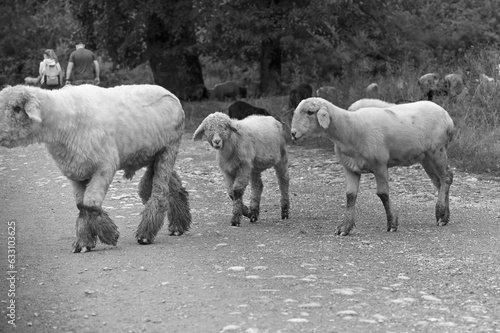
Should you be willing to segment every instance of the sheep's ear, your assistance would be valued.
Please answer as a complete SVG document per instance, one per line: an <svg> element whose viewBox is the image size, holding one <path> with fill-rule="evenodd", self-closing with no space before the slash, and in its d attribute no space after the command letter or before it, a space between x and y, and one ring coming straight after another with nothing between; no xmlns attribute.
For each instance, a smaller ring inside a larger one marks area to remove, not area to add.
<svg viewBox="0 0 500 333"><path fill-rule="evenodd" d="M327 110L326 106L322 106L317 113L318 123L319 121L320 126L324 128L324 129L328 128L328 127L330 123L330 116Z"/></svg>
<svg viewBox="0 0 500 333"><path fill-rule="evenodd" d="M203 122L197 129L193 135L193 141L197 141L202 140L205 133L205 127Z"/></svg>
<svg viewBox="0 0 500 333"><path fill-rule="evenodd" d="M27 96L25 96L24 111L25 111L29 118L36 122L40 123L42 122L41 115L40 104L37 99L33 94L27 94Z"/></svg>
<svg viewBox="0 0 500 333"><path fill-rule="evenodd" d="M230 124L229 123L228 127L230 131L235 133L238 134L239 134L238 130L236 128Z"/></svg>

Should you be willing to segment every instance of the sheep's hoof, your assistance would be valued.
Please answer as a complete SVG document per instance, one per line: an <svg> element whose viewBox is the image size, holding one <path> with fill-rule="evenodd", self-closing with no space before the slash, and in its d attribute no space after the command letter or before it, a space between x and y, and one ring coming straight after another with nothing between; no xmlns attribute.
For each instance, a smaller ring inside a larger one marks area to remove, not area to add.
<svg viewBox="0 0 500 333"><path fill-rule="evenodd" d="M389 227L387 231L390 232L396 232L397 231L397 227Z"/></svg>
<svg viewBox="0 0 500 333"><path fill-rule="evenodd" d="M258 220L258 215L252 214L250 217L250 222L253 223L257 222Z"/></svg>
<svg viewBox="0 0 500 333"><path fill-rule="evenodd" d="M239 227L240 226L240 222L238 221L239 222L233 221L231 222L231 226L235 227Z"/></svg>
<svg viewBox="0 0 500 333"><path fill-rule="evenodd" d="M73 253L83 253L90 252L92 248L91 246L81 246L74 243L73 246Z"/></svg>
<svg viewBox="0 0 500 333"><path fill-rule="evenodd" d="M184 233L182 231L178 230L172 230L169 235L172 236L180 236Z"/></svg>
<svg viewBox="0 0 500 333"><path fill-rule="evenodd" d="M148 245L153 243L152 240L145 238L137 238L138 243L142 245Z"/></svg>
<svg viewBox="0 0 500 333"><path fill-rule="evenodd" d="M437 224L437 226L446 226L448 223L449 222L442 219L438 219Z"/></svg>

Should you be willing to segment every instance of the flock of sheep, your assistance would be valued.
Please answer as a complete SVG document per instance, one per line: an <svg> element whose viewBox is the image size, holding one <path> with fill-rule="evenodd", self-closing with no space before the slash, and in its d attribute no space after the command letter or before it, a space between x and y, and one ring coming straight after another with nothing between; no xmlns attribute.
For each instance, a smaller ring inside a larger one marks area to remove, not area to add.
<svg viewBox="0 0 500 333"><path fill-rule="evenodd" d="M21 85L0 90L0 146L10 148L43 142L61 171L71 181L79 214L76 221L76 236L72 252L87 252L96 246L97 239L106 244L116 245L119 235L118 229L102 206L108 188L117 170L125 170L124 177L130 180L138 169L147 168L139 183L139 194L145 206L135 236L139 244L151 244L168 216L170 235L180 235L190 229L191 217L187 192L174 168L184 129L185 116L180 100L162 87L151 85L133 85L104 88L90 85L70 86L52 91ZM296 141L326 135L335 145L335 153L344 170L346 181L346 209L344 221L337 226L336 235L348 235L355 224L355 205L362 173L374 173L377 185L377 193L386 211L388 231L397 231L398 217L390 201L388 168L420 163L439 192L435 209L437 225L446 225L449 221L449 190L454 177L448 166L447 149L453 135L453 121L444 109L430 100L397 105L374 99L364 99L355 103L346 111L322 97L312 97L312 87L303 84L290 93L291 137ZM228 113L216 112L208 115L194 132L193 140L206 140L217 152L217 160L226 182L227 192L233 203L231 225L238 226L243 215L253 222L258 221L263 187L261 173L266 169L275 168L281 194L281 219L288 219L290 212L288 159L285 130L282 122L269 115L267 111L239 100ZM243 196L249 183L251 188L250 206L245 206ZM321 96L328 93L328 88L321 88L315 93Z"/></svg>

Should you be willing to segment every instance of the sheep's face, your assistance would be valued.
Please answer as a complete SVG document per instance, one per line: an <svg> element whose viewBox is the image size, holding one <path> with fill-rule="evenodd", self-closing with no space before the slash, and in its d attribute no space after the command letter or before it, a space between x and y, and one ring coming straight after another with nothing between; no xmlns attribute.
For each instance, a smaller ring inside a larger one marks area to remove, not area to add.
<svg viewBox="0 0 500 333"><path fill-rule="evenodd" d="M210 144L214 149L219 150L223 149L224 145L229 139L232 132L236 130L232 127L230 118L225 114L220 112L216 112L206 117L205 119L195 132L193 138L195 140L199 140L203 139L210 143Z"/></svg>
<svg viewBox="0 0 500 333"><path fill-rule="evenodd" d="M294 112L291 128L291 133L293 140L305 139L308 138L321 136L326 128L328 128L330 122L330 118L325 105L320 98L309 98L300 102Z"/></svg>
<svg viewBox="0 0 500 333"><path fill-rule="evenodd" d="M27 145L33 142L32 136L41 122L40 111L38 105L38 101L25 87L19 86L8 87L0 91L0 146L11 148L19 146Z"/></svg>

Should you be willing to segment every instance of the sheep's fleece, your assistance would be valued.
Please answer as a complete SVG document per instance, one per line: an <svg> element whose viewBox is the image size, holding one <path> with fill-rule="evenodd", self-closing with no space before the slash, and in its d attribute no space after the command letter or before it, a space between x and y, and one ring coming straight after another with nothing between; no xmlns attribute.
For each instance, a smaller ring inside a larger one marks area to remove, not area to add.
<svg viewBox="0 0 500 333"><path fill-rule="evenodd" d="M104 243L115 245L118 238L117 228L101 207L108 188L117 170L125 170L125 178L132 178L136 170L148 166L140 184L139 193L145 205L141 223L136 234L138 242L142 244L151 243L162 225L166 212L169 216L171 233L180 234L189 229L191 218L186 193L174 168L184 126L184 112L178 98L160 86L148 85L136 85L102 88L93 85L67 86L59 90L45 90L38 88L19 85L5 88L0 92L0 146L11 148L36 143L45 143L48 150L62 172L72 182L76 201L80 213L77 219L77 234L73 252L86 252L95 247L97 236Z"/></svg>

